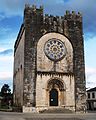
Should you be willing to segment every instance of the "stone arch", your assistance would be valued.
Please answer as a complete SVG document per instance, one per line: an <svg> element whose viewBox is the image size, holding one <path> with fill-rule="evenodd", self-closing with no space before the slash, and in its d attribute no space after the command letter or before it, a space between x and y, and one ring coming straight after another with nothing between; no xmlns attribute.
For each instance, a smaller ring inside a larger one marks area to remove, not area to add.
<svg viewBox="0 0 96 120"><path fill-rule="evenodd" d="M65 85L63 81L64 80L59 79L61 78L55 77L53 78L51 78L47 83L47 89L46 93L48 93L46 95L48 104L50 107L50 93L52 90L56 90L58 93L58 100L55 101L58 101L58 106L63 106L65 103L65 91L66 93L65 88L66 90Z"/></svg>
<svg viewBox="0 0 96 120"><path fill-rule="evenodd" d="M54 79L50 79L47 83L47 90L54 89L55 88L61 90L59 91L64 91L65 90L65 86L62 80L59 79L61 78L52 78Z"/></svg>

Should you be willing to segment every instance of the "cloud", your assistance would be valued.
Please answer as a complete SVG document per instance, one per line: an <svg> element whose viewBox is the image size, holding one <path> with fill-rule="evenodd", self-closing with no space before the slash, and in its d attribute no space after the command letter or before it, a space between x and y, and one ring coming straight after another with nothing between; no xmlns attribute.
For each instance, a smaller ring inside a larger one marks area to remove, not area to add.
<svg viewBox="0 0 96 120"><path fill-rule="evenodd" d="M12 75L13 77L12 72L4 71L6 72L0 72L0 80L12 80Z"/></svg>
<svg viewBox="0 0 96 120"><path fill-rule="evenodd" d="M85 47L85 64L86 78L86 85L88 89L90 87L91 88L96 86L96 63L95 65L96 61L96 53L95 55L96 51L96 45L94 44L96 40L96 35L90 33L86 33L88 34L85 34L85 44L84 42L85 46L84 49Z"/></svg>
<svg viewBox="0 0 96 120"><path fill-rule="evenodd" d="M87 79L89 79L92 75L96 75L96 68L86 68Z"/></svg>
<svg viewBox="0 0 96 120"><path fill-rule="evenodd" d="M3 14L1 12L0 15L0 21L4 19L5 18L7 17Z"/></svg>
<svg viewBox="0 0 96 120"><path fill-rule="evenodd" d="M96 86L96 68L86 67L85 72L86 70L86 84L87 88L90 87L91 88Z"/></svg>
<svg viewBox="0 0 96 120"><path fill-rule="evenodd" d="M55 0L57 4L63 4L65 0Z"/></svg>
<svg viewBox="0 0 96 120"><path fill-rule="evenodd" d="M13 70L13 56L0 56L0 72L6 72L4 71L12 72Z"/></svg>
<svg viewBox="0 0 96 120"><path fill-rule="evenodd" d="M6 49L8 50L4 50L0 53L4 52L2 53L4 54L0 55L0 80L8 80L12 79L12 75L13 71L12 73L13 69L13 54L11 53L12 54L8 54L13 50L10 49ZM2 49L1 48L1 50L2 50ZM5 54L6 54L6 55L5 56Z"/></svg>
<svg viewBox="0 0 96 120"><path fill-rule="evenodd" d="M8 55L13 53L13 50L11 49L6 49L8 50L0 51L0 55Z"/></svg>
<svg viewBox="0 0 96 120"><path fill-rule="evenodd" d="M66 10L70 10L70 11L74 10L77 11L81 11L83 15L84 21L84 30L86 31L90 31L90 30L95 32L96 24L95 19L96 21L96 16L94 10L95 12L96 7L95 2L96 4L96 0L90 0L92 1L86 0L79 0L81 1L75 0L45 0L47 1L43 0L36 0L38 1L34 0L2 0L4 1L0 1L0 12L2 12L6 15L14 15L12 16L17 15L22 16L23 14L23 10L26 3L33 4L37 4L37 6L41 5L45 5L44 6L45 13L49 13L50 15L50 13L54 15L64 15L64 13ZM3 17L5 16L1 16L1 18Z"/></svg>
<svg viewBox="0 0 96 120"><path fill-rule="evenodd" d="M1 50L0 51L1 51L9 49L13 49L15 41L16 41L16 37L18 33L18 32L12 30L9 32L10 31L7 32L7 30L5 30L6 32L1 33L3 34L0 33L0 49L3 49ZM0 31L2 31L1 29ZM11 29L11 28L10 27L10 29ZM18 30L19 32L19 29Z"/></svg>
<svg viewBox="0 0 96 120"><path fill-rule="evenodd" d="M6 14L7 15L20 15L21 14L21 10L23 5L23 0L2 0L4 1L0 1L0 11Z"/></svg>
<svg viewBox="0 0 96 120"><path fill-rule="evenodd" d="M0 48L0 53L4 52L4 55L0 55L0 89L4 84L8 84L11 88L12 90L12 85L13 81L12 83L13 79L13 55L8 53L12 52L11 51L11 49L7 49L7 50L4 48ZM6 52L6 56L5 54Z"/></svg>
<svg viewBox="0 0 96 120"><path fill-rule="evenodd" d="M96 68L86 68L86 71L87 73L96 74Z"/></svg>
<svg viewBox="0 0 96 120"><path fill-rule="evenodd" d="M0 27L0 35L4 35L11 31L11 28L7 27Z"/></svg>
<svg viewBox="0 0 96 120"><path fill-rule="evenodd" d="M3 56L5 57L0 57L0 90L1 88L4 84L8 84L10 87L12 91L13 87L13 57L11 56Z"/></svg>
<svg viewBox="0 0 96 120"><path fill-rule="evenodd" d="M91 68L90 67L94 68L95 67L96 69L96 63L95 65L96 61L96 53L95 55L96 51L96 45L94 44L96 41L96 34L95 36L93 35L92 35L88 34L90 35L86 34L88 35L85 37L85 43L83 44L85 44L84 48L85 54L85 63L87 64L85 64L87 68Z"/></svg>
<svg viewBox="0 0 96 120"><path fill-rule="evenodd" d="M4 57L0 56L0 63L1 61L3 65L3 62L10 62L8 61L13 60L12 56L2 56Z"/></svg>

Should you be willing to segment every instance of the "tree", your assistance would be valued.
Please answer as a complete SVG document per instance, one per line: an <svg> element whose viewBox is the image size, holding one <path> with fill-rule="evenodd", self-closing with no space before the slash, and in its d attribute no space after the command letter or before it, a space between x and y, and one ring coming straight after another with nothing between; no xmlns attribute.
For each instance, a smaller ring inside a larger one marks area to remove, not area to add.
<svg viewBox="0 0 96 120"><path fill-rule="evenodd" d="M1 95L2 97L6 95L7 94L11 94L11 89L10 89L8 84L4 84L1 89Z"/></svg>
<svg viewBox="0 0 96 120"><path fill-rule="evenodd" d="M3 98L2 103L1 101L2 105L9 105L9 102L12 101L12 97L11 90L8 84L4 84L1 89L1 95Z"/></svg>

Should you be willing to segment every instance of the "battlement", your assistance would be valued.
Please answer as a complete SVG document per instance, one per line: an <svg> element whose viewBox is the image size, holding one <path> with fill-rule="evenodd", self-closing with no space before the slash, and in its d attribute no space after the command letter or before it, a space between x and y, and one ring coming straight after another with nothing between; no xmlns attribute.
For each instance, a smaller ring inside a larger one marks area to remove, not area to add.
<svg viewBox="0 0 96 120"><path fill-rule="evenodd" d="M66 10L66 15L77 15L81 17L81 13L80 12L76 13L77 12L73 11L70 13L70 11Z"/></svg>
<svg viewBox="0 0 96 120"><path fill-rule="evenodd" d="M68 11L66 11L64 16L56 16L47 14L43 15L43 6L38 7L35 5L26 4L25 6L24 15L24 20L23 24L24 23L23 27L20 27L25 29L20 29L20 31L17 38L15 45L15 47L16 49L18 45L20 40L20 36L21 36L23 32L22 31L26 30L26 27L28 30L28 27L32 29L30 29L30 34L34 35L36 33L41 34L45 34L49 32L56 32L66 35L68 38L69 34L69 31L73 31L77 29L79 29L81 33L82 31L82 16L80 12L77 13L74 11L71 12L67 10Z"/></svg>
<svg viewBox="0 0 96 120"><path fill-rule="evenodd" d="M77 13L74 11L71 12L67 10L65 16L64 14L64 19L74 21L78 21L82 22L82 14L79 12Z"/></svg>
<svg viewBox="0 0 96 120"><path fill-rule="evenodd" d="M46 14L44 16L43 11L44 11L43 6L38 7L35 5L31 5L27 4L25 5L24 16L24 21L25 29L29 27L30 31L30 34L35 35L33 34L37 33L37 35L41 34L43 35L49 32L55 32L63 34L67 36L67 37L69 36L69 32L72 31L76 31L78 29L82 34L82 16L80 12L77 13L74 11L71 12L67 10L68 11L66 11L64 16L57 16Z"/></svg>
<svg viewBox="0 0 96 120"><path fill-rule="evenodd" d="M71 11L66 10L66 12L64 16L56 16L45 14L44 18L45 20L48 19L48 21L53 20L53 21L57 21L60 20L58 21L67 20L80 21L81 23L82 19L82 14L80 12L76 13L75 11L69 12ZM38 13L36 14L41 13L43 13L43 9L44 11L43 6L40 6L39 8L35 5L25 4L25 11L27 11L29 13Z"/></svg>
<svg viewBox="0 0 96 120"><path fill-rule="evenodd" d="M82 17L81 13L78 12L77 14L75 11L70 12L68 11L65 12L67 13L63 16L56 16L45 14L45 15L43 18L44 25L46 30L47 29L48 32L53 32L51 31L55 32L64 33L62 34L68 35L68 29L72 28L70 29L74 30L76 26L77 28L81 29L82 25Z"/></svg>
<svg viewBox="0 0 96 120"><path fill-rule="evenodd" d="M63 16L56 16L45 14L44 19L44 23L47 24L48 24L48 23L52 25L53 24L61 24L59 23L63 22L64 18Z"/></svg>
<svg viewBox="0 0 96 120"><path fill-rule="evenodd" d="M37 9L36 5L25 4L25 9L29 8L30 10L30 8L33 9ZM40 6L38 9L42 9L41 10L43 9L43 6Z"/></svg>
<svg viewBox="0 0 96 120"><path fill-rule="evenodd" d="M39 9L39 11L43 11L43 6L40 6L38 9L36 5L25 4L25 11L28 10L26 11L33 12L37 12Z"/></svg>
<svg viewBox="0 0 96 120"><path fill-rule="evenodd" d="M52 19L56 21L56 18L58 22L58 18L60 20L64 19L63 20L67 19L65 20L67 20L71 19L69 20L75 20L82 19L82 14L80 12L76 13L75 11L69 12L71 11L66 10L66 12L64 16L56 16L45 14L44 18L45 16L45 20L47 18Z"/></svg>
<svg viewBox="0 0 96 120"><path fill-rule="evenodd" d="M67 20L68 21L75 21L82 22L82 16L80 12L76 13L75 11L69 12L71 11L66 11L66 14L63 16L56 16L45 14L44 18L44 22L47 24L48 24L48 21L50 25L51 23L51 25L54 24L55 21L55 24L60 24L65 21ZM46 23L46 22L47 22L47 23Z"/></svg>

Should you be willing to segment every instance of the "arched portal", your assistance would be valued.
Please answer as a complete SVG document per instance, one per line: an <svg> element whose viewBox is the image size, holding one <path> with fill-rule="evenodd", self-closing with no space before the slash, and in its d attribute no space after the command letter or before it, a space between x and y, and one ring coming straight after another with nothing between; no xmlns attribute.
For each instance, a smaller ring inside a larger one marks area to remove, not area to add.
<svg viewBox="0 0 96 120"><path fill-rule="evenodd" d="M58 91L56 89L52 89L50 92L49 96L50 95L49 99L50 105L51 106L58 106Z"/></svg>
<svg viewBox="0 0 96 120"><path fill-rule="evenodd" d="M47 84L47 95L49 96L48 99L49 97L48 102L49 106L60 106L64 105L64 100L65 88L63 87L65 87L63 82L60 80L58 79L60 78L55 78L50 80L49 80Z"/></svg>
<svg viewBox="0 0 96 120"><path fill-rule="evenodd" d="M62 81L57 78L53 78L55 79L52 79L48 82L47 87L48 90L55 89L55 88L61 90L59 91L64 91L64 85Z"/></svg>

